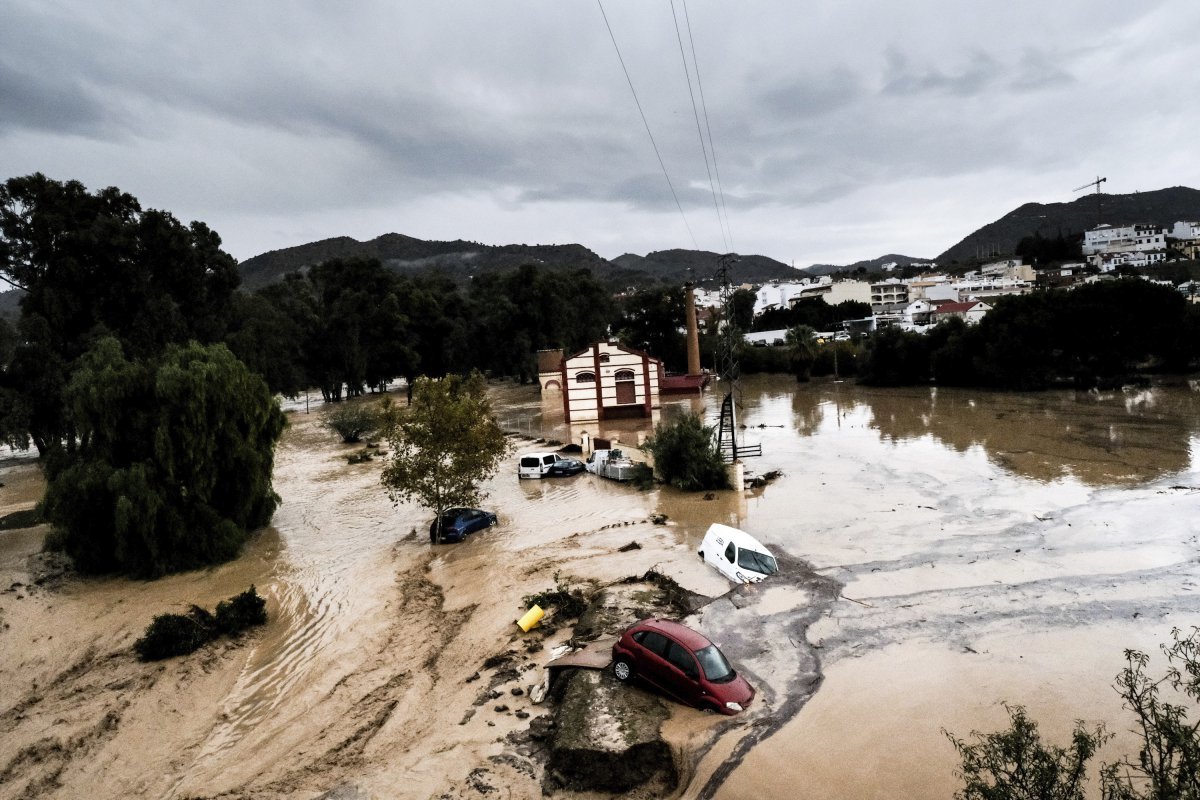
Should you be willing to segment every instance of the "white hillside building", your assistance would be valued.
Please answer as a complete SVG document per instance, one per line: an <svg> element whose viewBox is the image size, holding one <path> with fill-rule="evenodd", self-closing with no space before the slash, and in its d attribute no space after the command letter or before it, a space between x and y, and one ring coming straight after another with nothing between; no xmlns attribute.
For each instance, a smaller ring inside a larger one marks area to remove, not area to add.
<svg viewBox="0 0 1200 800"><path fill-rule="evenodd" d="M781 308L789 308L802 298L822 296L829 293L833 287L832 279L826 276L816 279L792 283L776 282L765 284L757 290L754 311L754 316L758 316L769 310Z"/></svg>
<svg viewBox="0 0 1200 800"><path fill-rule="evenodd" d="M1160 226L1147 224L1136 224L1124 226L1101 225L1085 233L1082 251L1088 262L1102 271L1110 271L1120 265L1145 266L1166 260L1166 234Z"/></svg>

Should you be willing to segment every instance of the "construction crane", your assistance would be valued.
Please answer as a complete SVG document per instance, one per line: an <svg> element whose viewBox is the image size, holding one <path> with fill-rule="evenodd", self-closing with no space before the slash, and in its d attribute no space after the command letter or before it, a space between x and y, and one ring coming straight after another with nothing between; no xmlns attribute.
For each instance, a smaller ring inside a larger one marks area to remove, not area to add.
<svg viewBox="0 0 1200 800"><path fill-rule="evenodd" d="M1085 184L1072 190L1074 193L1088 188L1094 186L1096 190L1097 222L1097 226L1102 225L1101 214L1101 199L1100 184L1107 181L1107 177L1101 177L1097 176L1095 180Z"/></svg>

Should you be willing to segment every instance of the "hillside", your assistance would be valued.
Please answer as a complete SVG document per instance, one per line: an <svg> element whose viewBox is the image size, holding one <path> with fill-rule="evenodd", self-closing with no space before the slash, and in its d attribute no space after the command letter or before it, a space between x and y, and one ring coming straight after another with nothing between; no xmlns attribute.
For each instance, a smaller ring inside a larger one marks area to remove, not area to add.
<svg viewBox="0 0 1200 800"><path fill-rule="evenodd" d="M373 257L395 270L403 272L439 271L458 281L464 281L472 274L510 269L529 262L550 268L590 267L600 280L621 279L621 270L613 269L609 263L581 245L533 245L517 244L493 246L461 240L449 241L427 241L391 232L364 243L349 237L339 237L269 252L246 260L240 266L244 289L254 291L277 280L284 275L332 258Z"/></svg>
<svg viewBox="0 0 1200 800"><path fill-rule="evenodd" d="M652 252L644 256L625 254L614 259L612 263L625 269L643 274L652 281L676 284L691 280L697 284L714 282L720 263L720 254L706 251L672 249ZM730 267L732 283L760 283L768 280L805 277L798 271L783 263L761 255L741 255Z"/></svg>
<svg viewBox="0 0 1200 800"><path fill-rule="evenodd" d="M473 274L512 269L528 263L551 269L589 268L603 284L613 287L640 286L658 283L679 283L689 279L703 283L716 274L719 258L717 253L676 249L649 253L645 256L626 254L609 262L580 244L546 245L514 244L495 246L465 241L427 241L391 232L364 243L349 237L339 237L269 252L246 260L240 266L244 289L253 291L274 282L284 275L332 258L371 257L400 272L437 271L463 283ZM763 256L742 256L732 269L734 282L756 282L787 277L797 271L782 263Z"/></svg>
<svg viewBox="0 0 1200 800"><path fill-rule="evenodd" d="M849 265L843 266L828 264L816 264L803 268L804 273L817 276L834 274L839 272L850 273L855 273L861 270L867 273L876 273L882 270L883 265L893 263L901 267L908 266L915 263L929 263L932 259L924 258L918 258L897 254L888 254L874 259L859 261Z"/></svg>
<svg viewBox="0 0 1200 800"><path fill-rule="evenodd" d="M997 220L980 228L938 256L936 260L942 266L965 265L983 259L1011 256L1021 239L1036 233L1049 237L1081 233L1098 225L1097 195L1093 193L1081 196L1069 203L1026 203ZM1181 220L1200 220L1200 191L1185 187L1174 187L1148 192L1119 195L1100 194L1099 221L1114 225L1149 223L1170 226Z"/></svg>

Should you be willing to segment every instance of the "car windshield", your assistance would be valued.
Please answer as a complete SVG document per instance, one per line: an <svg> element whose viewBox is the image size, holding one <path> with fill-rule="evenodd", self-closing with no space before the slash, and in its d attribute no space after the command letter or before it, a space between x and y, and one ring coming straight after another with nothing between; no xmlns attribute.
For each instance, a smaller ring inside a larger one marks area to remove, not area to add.
<svg viewBox="0 0 1200 800"><path fill-rule="evenodd" d="M700 650L696 651L695 655L707 679L712 682L719 683L730 682L736 674L729 663L719 649L714 645L710 645Z"/></svg>
<svg viewBox="0 0 1200 800"><path fill-rule="evenodd" d="M775 574L778 570L777 564L774 558L767 554L743 548L738 549L738 565L743 568L767 575Z"/></svg>

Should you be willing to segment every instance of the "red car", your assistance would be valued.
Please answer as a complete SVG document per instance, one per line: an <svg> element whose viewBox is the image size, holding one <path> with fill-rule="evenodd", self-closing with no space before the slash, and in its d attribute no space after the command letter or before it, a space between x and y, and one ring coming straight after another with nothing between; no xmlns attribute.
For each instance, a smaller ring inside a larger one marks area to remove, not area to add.
<svg viewBox="0 0 1200 800"><path fill-rule="evenodd" d="M754 690L731 666L719 649L703 635L677 622L650 617L628 628L613 646L613 674L619 681L626 682L636 677L683 703L705 710L731 715L743 710L755 695Z"/></svg>

